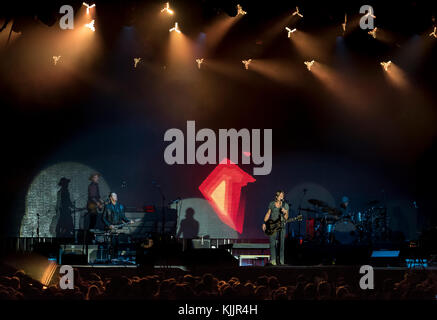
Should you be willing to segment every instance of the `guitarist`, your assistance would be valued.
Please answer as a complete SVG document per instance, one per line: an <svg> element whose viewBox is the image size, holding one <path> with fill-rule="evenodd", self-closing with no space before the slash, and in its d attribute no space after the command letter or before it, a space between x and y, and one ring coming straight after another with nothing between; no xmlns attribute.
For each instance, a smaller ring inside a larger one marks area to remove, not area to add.
<svg viewBox="0 0 437 320"><path fill-rule="evenodd" d="M89 229L94 229L96 226L97 218L99 210L103 209L104 202L101 198L99 190L99 182L100 174L94 172L89 179L91 182L88 187L88 198L87 207L89 218Z"/></svg>
<svg viewBox="0 0 437 320"><path fill-rule="evenodd" d="M285 194L282 190L276 192L274 201L270 202L267 213L264 218L264 222L262 226L263 231L267 230L266 229L266 222L269 220L288 219L288 214L289 206L284 200ZM277 260L276 262L278 251L279 253L279 264L284 265L284 254L285 232L285 228L284 228L270 236L270 263L273 265L277 265Z"/></svg>

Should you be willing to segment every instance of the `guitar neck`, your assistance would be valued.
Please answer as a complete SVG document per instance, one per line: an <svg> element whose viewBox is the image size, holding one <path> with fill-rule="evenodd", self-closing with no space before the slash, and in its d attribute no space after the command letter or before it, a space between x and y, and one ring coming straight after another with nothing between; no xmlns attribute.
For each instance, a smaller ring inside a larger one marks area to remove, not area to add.
<svg viewBox="0 0 437 320"><path fill-rule="evenodd" d="M296 216L298 217L295 217L287 219L287 222L292 222L301 220L303 218L300 216Z"/></svg>

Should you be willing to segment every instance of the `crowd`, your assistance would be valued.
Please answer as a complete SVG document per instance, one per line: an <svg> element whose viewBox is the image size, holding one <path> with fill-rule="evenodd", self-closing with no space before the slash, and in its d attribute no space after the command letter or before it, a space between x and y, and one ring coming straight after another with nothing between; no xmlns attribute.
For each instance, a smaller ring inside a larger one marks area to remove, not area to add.
<svg viewBox="0 0 437 320"><path fill-rule="evenodd" d="M47 287L29 277L22 271L0 277L0 299L20 300L25 299L60 299L93 300L120 299L183 300L191 299L200 300L204 299L213 300L233 299L262 300L351 300L374 299L390 300L395 299L435 299L437 292L437 274L425 271L408 270L400 281L395 281L389 278L385 279L381 285L372 290L363 290L359 288L359 283L355 281L351 282L340 276L331 280L326 272L321 272L315 276L298 275L295 280L290 283L283 283L277 277L264 275L252 280L241 281L236 277L230 277L226 280L220 279L209 273L198 276L187 274L183 274L176 276L167 276L157 274L142 276L105 276L93 271L83 275L75 268L74 290L62 290L59 286L59 281L54 281Z"/></svg>

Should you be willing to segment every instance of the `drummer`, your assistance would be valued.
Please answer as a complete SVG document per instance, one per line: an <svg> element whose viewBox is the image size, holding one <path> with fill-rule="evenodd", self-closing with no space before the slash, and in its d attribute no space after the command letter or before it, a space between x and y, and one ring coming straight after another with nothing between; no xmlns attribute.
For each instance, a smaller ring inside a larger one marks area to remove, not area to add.
<svg viewBox="0 0 437 320"><path fill-rule="evenodd" d="M347 196L343 196L341 200L340 206L340 210L341 214L339 218L350 218L351 216L349 205L350 201L348 197Z"/></svg>

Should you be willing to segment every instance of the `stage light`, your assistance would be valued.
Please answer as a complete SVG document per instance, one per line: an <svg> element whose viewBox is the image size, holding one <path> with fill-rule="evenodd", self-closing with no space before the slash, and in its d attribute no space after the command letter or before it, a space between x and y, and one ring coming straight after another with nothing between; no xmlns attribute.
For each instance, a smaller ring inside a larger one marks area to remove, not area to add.
<svg viewBox="0 0 437 320"><path fill-rule="evenodd" d="M298 30L296 29L297 28L291 29L287 27L285 27L285 28L288 33L288 38L291 38L291 34L295 32L296 31Z"/></svg>
<svg viewBox="0 0 437 320"><path fill-rule="evenodd" d="M311 71L311 69L315 61L313 60L311 61L305 61L304 63L309 71Z"/></svg>
<svg viewBox="0 0 437 320"><path fill-rule="evenodd" d="M303 16L299 11L299 9L296 5L296 11L293 12L292 15L293 16L297 15L302 18L303 18Z"/></svg>
<svg viewBox="0 0 437 320"><path fill-rule="evenodd" d="M347 20L347 14L345 14L345 18L344 23L342 23L343 34L346 30Z"/></svg>
<svg viewBox="0 0 437 320"><path fill-rule="evenodd" d="M369 9L369 12L364 16L366 17L370 16L375 19L377 17L373 15L373 10L371 6Z"/></svg>
<svg viewBox="0 0 437 320"><path fill-rule="evenodd" d="M174 11L171 9L170 8L169 2L167 2L165 6L161 11L162 12L166 12L171 15L173 15Z"/></svg>
<svg viewBox="0 0 437 320"><path fill-rule="evenodd" d="M87 7L86 12L88 15L89 13L89 9L95 7L96 5L95 4L89 5L87 3L83 2L83 5Z"/></svg>
<svg viewBox="0 0 437 320"><path fill-rule="evenodd" d="M202 58L200 59L196 59L197 65L198 65L198 69L202 68L201 67L202 62L203 64L204 59Z"/></svg>
<svg viewBox="0 0 437 320"><path fill-rule="evenodd" d="M61 55L57 56L53 56L53 61L55 66L56 66L61 57Z"/></svg>
<svg viewBox="0 0 437 320"><path fill-rule="evenodd" d="M138 64L142 59L140 58L134 58L134 68L136 68Z"/></svg>
<svg viewBox="0 0 437 320"><path fill-rule="evenodd" d="M246 70L250 69L249 68L250 62L251 64L252 59L247 59L249 60L242 60L242 62L244 65Z"/></svg>
<svg viewBox="0 0 437 320"><path fill-rule="evenodd" d="M388 71L388 68L391 66L392 62L390 61L386 61L388 62L380 62L381 66L383 67L385 71Z"/></svg>
<svg viewBox="0 0 437 320"><path fill-rule="evenodd" d="M181 32L178 26L178 23L176 22L174 27L169 30L169 32L176 31L177 33L181 33Z"/></svg>
<svg viewBox="0 0 437 320"><path fill-rule="evenodd" d="M376 28L375 26L375 28L367 33L370 35L375 39L376 39L377 26Z"/></svg>
<svg viewBox="0 0 437 320"><path fill-rule="evenodd" d="M86 27L93 31L94 33L95 29L94 24L95 20L93 20L89 23L84 25L86 26L84 27Z"/></svg>
<svg viewBox="0 0 437 320"><path fill-rule="evenodd" d="M247 12L243 10L240 4L237 4L237 16L240 15L242 16L247 14Z"/></svg>
<svg viewBox="0 0 437 320"><path fill-rule="evenodd" d="M433 32L428 35L435 38L437 38L437 33L436 35L437 27L434 27Z"/></svg>

